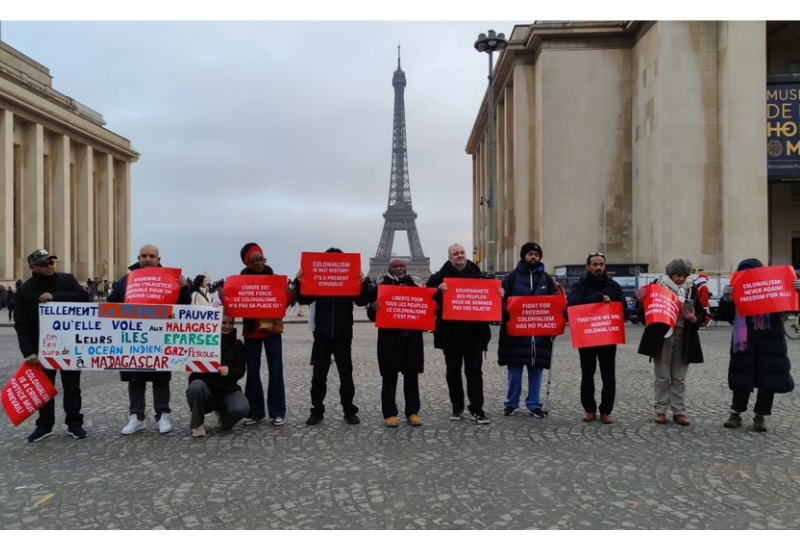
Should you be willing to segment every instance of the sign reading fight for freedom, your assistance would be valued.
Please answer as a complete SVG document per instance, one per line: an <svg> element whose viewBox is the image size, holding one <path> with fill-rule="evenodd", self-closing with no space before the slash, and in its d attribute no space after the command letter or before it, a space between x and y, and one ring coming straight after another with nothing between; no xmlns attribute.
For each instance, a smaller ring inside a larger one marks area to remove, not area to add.
<svg viewBox="0 0 800 550"><path fill-rule="evenodd" d="M136 269L128 273L125 295L124 299L126 303L155 304L176 302L180 291L178 280L181 274L181 268L152 267Z"/></svg>
<svg viewBox="0 0 800 550"><path fill-rule="evenodd" d="M798 311L800 307L798 303L798 293L793 288L793 281L797 278L794 269L790 266L773 266L767 267L753 268L735 272L730 279L730 284L734 287L733 298L736 308L740 315L747 316L789 311Z"/></svg>
<svg viewBox="0 0 800 550"><path fill-rule="evenodd" d="M233 317L250 318L282 318L285 314L287 299L286 293L287 285L287 277L283 275L234 275L226 278L223 286L225 296L223 303L226 311Z"/></svg>
<svg viewBox="0 0 800 550"><path fill-rule="evenodd" d="M564 333L566 320L563 314L566 304L565 295L561 291L558 295L544 296L512 296L507 299L507 311L509 315L509 320L506 325L506 333L511 336L556 336Z"/></svg>
<svg viewBox="0 0 800 550"><path fill-rule="evenodd" d="M222 309L204 306L101 303L93 304L61 302L39 304L39 360L45 368L60 370L104 370L216 372L219 366Z"/></svg>
<svg viewBox="0 0 800 550"><path fill-rule="evenodd" d="M625 343L624 319L621 302L598 303L568 307L568 314L573 348L580 348Z"/></svg>
<svg viewBox="0 0 800 550"><path fill-rule="evenodd" d="M676 324L680 309L680 303L676 295L668 289L658 284L651 284L646 286L647 293L643 301L646 325L653 323L663 323L674 329Z"/></svg>
<svg viewBox="0 0 800 550"><path fill-rule="evenodd" d="M301 252L301 268L303 275L301 290L302 294L308 296L358 296L361 291L361 283L358 278L361 271L361 259L359 253L329 253Z"/></svg>
<svg viewBox="0 0 800 550"><path fill-rule="evenodd" d="M443 282L449 287L443 294L443 305L442 316L443 320L474 321L500 321L502 314L502 300L498 292L501 282L495 279L444 278Z"/></svg>
<svg viewBox="0 0 800 550"><path fill-rule="evenodd" d="M27 418L47 402L57 395L56 389L47 377L44 371L39 366L23 363L2 390L2 405L13 425L18 426Z"/></svg>
<svg viewBox="0 0 800 550"><path fill-rule="evenodd" d="M381 328L417 330L433 330L435 326L435 312L436 304L433 299L436 289L404 286L386 285L382 284L378 286L377 298L380 305L376 313L376 327Z"/></svg>

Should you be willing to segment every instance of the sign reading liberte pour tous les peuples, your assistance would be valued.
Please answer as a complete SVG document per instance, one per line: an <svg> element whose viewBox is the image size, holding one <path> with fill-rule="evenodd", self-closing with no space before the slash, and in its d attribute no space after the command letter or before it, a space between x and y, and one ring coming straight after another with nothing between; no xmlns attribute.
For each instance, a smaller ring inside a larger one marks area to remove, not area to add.
<svg viewBox="0 0 800 550"><path fill-rule="evenodd" d="M92 304L51 302L39 305L39 359L45 368L61 370L117 371L179 371L216 372L219 366L222 309L206 306L112 303Z"/></svg>

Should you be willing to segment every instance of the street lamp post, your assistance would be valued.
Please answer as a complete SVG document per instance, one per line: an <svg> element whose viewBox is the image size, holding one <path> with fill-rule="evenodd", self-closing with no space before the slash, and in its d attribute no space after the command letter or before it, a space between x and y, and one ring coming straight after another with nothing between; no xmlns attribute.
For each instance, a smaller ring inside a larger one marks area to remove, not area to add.
<svg viewBox="0 0 800 550"><path fill-rule="evenodd" d="M475 49L479 52L489 53L488 87L487 124L487 179L488 197L487 201L488 213L486 258L487 256L487 271L492 274L496 273L495 210L496 204L494 191L495 183L493 135L494 99L493 82L493 53L505 49L507 42L503 33L498 34L493 30L489 30L487 34L481 33L474 45Z"/></svg>

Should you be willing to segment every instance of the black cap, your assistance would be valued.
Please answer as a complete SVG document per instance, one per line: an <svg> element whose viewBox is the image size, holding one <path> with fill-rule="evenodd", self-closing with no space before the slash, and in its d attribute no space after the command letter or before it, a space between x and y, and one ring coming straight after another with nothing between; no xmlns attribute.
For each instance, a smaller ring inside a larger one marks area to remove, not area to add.
<svg viewBox="0 0 800 550"><path fill-rule="evenodd" d="M58 257L44 249L38 249L28 255L27 260L29 265L40 264L45 262L51 259L57 261Z"/></svg>

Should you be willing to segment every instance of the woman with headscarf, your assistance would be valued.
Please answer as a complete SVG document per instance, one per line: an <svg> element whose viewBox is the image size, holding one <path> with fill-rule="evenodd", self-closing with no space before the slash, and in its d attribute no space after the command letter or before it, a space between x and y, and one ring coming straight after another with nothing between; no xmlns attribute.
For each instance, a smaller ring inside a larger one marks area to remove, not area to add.
<svg viewBox="0 0 800 550"><path fill-rule="evenodd" d="M667 423L666 413L671 409L674 421L683 427L690 424L686 411L685 401L686 379L689 363L703 363L703 356L698 331L705 317L705 310L701 307L696 307L697 290L688 278L693 270L692 262L684 258L675 258L666 265L665 272L653 283L668 289L675 294L679 302L679 312L674 329L663 323L651 323L645 329L637 353L651 357L654 363L654 421L659 424ZM648 284L637 289L636 295L641 302L648 293Z"/></svg>
<svg viewBox="0 0 800 550"><path fill-rule="evenodd" d="M738 313L732 300L733 288L730 284L723 288L723 300L719 302L718 319L727 321L733 325L733 329L728 372L728 386L733 393L730 416L724 424L725 428L738 428L742 423L741 414L746 411L750 395L754 389L758 389L754 408L754 431L767 432L765 417L771 415L775 393L788 393L794 389L794 383L790 371L791 366L783 328L782 314L775 313L747 316L743 316ZM737 267L737 271L764 266L758 259L752 258L743 260ZM794 280L794 290L800 290L800 280Z"/></svg>

